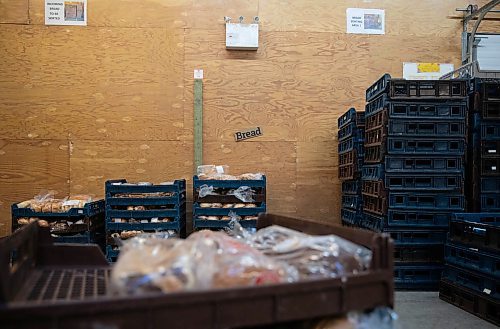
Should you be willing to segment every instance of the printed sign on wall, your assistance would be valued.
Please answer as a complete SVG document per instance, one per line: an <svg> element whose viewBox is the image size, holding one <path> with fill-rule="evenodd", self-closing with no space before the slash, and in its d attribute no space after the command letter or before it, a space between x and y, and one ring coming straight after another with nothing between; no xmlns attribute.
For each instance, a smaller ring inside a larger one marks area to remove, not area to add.
<svg viewBox="0 0 500 329"><path fill-rule="evenodd" d="M80 25L87 26L87 0L72 1L50 0L45 0L45 25Z"/></svg>
<svg viewBox="0 0 500 329"><path fill-rule="evenodd" d="M254 128L241 131L237 132L234 134L236 142L252 138L260 136L262 136L263 133L261 127L256 127L258 128Z"/></svg>
<svg viewBox="0 0 500 329"><path fill-rule="evenodd" d="M433 80L438 79L445 74L450 72L454 70L454 65L446 63L418 63L404 62L403 65L403 78L411 80Z"/></svg>
<svg viewBox="0 0 500 329"><path fill-rule="evenodd" d="M346 11L347 25L347 33L360 34L385 34L385 10L374 9L348 8Z"/></svg>

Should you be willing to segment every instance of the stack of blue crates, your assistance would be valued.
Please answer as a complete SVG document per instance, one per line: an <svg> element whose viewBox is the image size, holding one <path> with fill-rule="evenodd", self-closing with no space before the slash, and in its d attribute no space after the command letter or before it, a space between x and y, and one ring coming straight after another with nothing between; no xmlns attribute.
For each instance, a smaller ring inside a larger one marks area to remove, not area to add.
<svg viewBox="0 0 500 329"><path fill-rule="evenodd" d="M397 288L408 289L437 289L443 267L443 248L451 213L465 211L464 190L464 164L466 140L467 80L444 81L392 79L387 73L366 91L365 163L362 176L363 208L364 212L361 226L376 231L390 233L395 241L395 283Z"/></svg>
<svg viewBox="0 0 500 329"><path fill-rule="evenodd" d="M83 208L72 208L65 212L37 212L29 208L18 208L17 204L11 205L12 221L12 232L20 227L18 220L21 218L36 218L47 221L50 227L52 227L51 224L63 221L69 224L67 228L59 231L55 231L51 228L51 234L54 242L58 243L97 244L104 249L104 222L105 204L104 200L98 200L86 203Z"/></svg>
<svg viewBox="0 0 500 329"><path fill-rule="evenodd" d="M342 183L342 198L341 219L344 226L357 227L361 221L362 211L361 176L361 170L363 163L363 147L365 120L363 112L358 112L352 107L338 119L338 132L339 178Z"/></svg>
<svg viewBox="0 0 500 329"><path fill-rule="evenodd" d="M500 212L498 213L463 213L455 214L450 223L450 229L445 250L445 269L443 273L440 288L440 298L500 326Z"/></svg>
<svg viewBox="0 0 500 329"><path fill-rule="evenodd" d="M177 236L181 237L185 237L186 233L186 180L175 180L174 182L156 185L148 184L130 184L124 179L107 181L105 186L106 200L106 256L108 261L112 262L116 261L119 251L119 247L111 236L114 233L120 233L124 231L136 231L151 232L174 231Z"/></svg>
<svg viewBox="0 0 500 329"><path fill-rule="evenodd" d="M193 179L193 230L206 229L220 230L228 227L230 220L230 215L233 214L238 218L241 226L250 229L256 229L258 213L266 213L266 176L263 174L262 179L246 180L229 180L207 179L201 179L195 175ZM248 187L252 192L249 199L240 199L232 192L242 187ZM211 194L200 196L200 188L205 187L213 191Z"/></svg>

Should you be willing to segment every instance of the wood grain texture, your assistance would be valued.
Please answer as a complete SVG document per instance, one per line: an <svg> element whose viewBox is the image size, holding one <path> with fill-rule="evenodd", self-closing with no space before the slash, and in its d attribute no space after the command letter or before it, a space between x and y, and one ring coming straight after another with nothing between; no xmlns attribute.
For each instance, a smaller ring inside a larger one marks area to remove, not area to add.
<svg viewBox="0 0 500 329"><path fill-rule="evenodd" d="M19 24L29 24L30 20L29 19L29 0L14 0L16 1L8 0L0 0L0 24L6 24L10 23Z"/></svg>
<svg viewBox="0 0 500 329"><path fill-rule="evenodd" d="M10 207L13 203L30 199L44 190L52 190L57 192L57 196L64 197L69 193L69 151L68 142L64 140L29 141L19 140L0 140L0 236L10 233L11 215Z"/></svg>

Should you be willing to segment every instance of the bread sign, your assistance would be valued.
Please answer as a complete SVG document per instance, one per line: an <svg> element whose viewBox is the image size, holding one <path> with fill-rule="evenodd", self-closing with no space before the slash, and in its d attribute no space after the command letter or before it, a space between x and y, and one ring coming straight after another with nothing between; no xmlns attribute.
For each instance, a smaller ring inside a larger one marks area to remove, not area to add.
<svg viewBox="0 0 500 329"><path fill-rule="evenodd" d="M260 136L263 134L262 131L263 130L259 127L255 128L249 129L243 131L237 132L234 134L236 142Z"/></svg>

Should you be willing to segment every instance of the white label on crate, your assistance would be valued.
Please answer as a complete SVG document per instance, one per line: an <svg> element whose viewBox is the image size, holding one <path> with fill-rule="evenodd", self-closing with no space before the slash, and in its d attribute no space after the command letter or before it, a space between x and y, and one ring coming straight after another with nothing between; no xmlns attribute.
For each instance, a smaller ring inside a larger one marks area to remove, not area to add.
<svg viewBox="0 0 500 329"><path fill-rule="evenodd" d="M488 153L496 153L496 150L488 150Z"/></svg>
<svg viewBox="0 0 500 329"><path fill-rule="evenodd" d="M83 214L83 210L78 210L78 214Z"/></svg>
<svg viewBox="0 0 500 329"><path fill-rule="evenodd" d="M144 219L139 222L141 223L149 223L147 219Z"/></svg>
<svg viewBox="0 0 500 329"><path fill-rule="evenodd" d="M74 25L87 26L87 0L63 1L65 0L45 0L45 25Z"/></svg>
<svg viewBox="0 0 500 329"><path fill-rule="evenodd" d="M380 9L347 8L346 12L347 28L347 33L360 34L385 34L385 11Z"/></svg>
<svg viewBox="0 0 500 329"><path fill-rule="evenodd" d="M495 166L493 166L491 167L492 171L496 171L497 169L497 167Z"/></svg>
<svg viewBox="0 0 500 329"><path fill-rule="evenodd" d="M62 206L78 206L80 202L79 200L68 200L63 202Z"/></svg>
<svg viewBox="0 0 500 329"><path fill-rule="evenodd" d="M486 288L485 289L484 287L483 292L489 295L490 293L491 295L491 290Z"/></svg>

